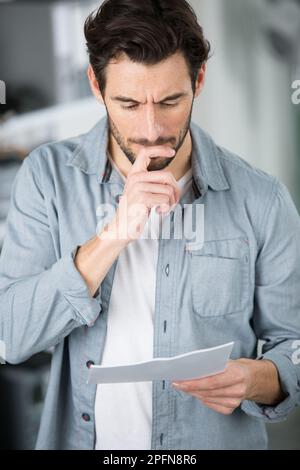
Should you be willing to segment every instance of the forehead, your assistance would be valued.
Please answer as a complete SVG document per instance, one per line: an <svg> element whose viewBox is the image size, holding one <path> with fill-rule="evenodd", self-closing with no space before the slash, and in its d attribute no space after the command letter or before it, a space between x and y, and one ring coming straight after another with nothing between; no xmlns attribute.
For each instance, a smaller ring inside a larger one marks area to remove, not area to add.
<svg viewBox="0 0 300 470"><path fill-rule="evenodd" d="M153 65L149 65L133 62L128 56L124 54L117 59L112 60L107 67L106 73L107 83L106 88L108 92L124 93L130 96L134 94L147 92L155 94L168 94L168 91L176 89L178 91L187 91L191 86L191 80L187 64L183 54L177 53L163 61Z"/></svg>

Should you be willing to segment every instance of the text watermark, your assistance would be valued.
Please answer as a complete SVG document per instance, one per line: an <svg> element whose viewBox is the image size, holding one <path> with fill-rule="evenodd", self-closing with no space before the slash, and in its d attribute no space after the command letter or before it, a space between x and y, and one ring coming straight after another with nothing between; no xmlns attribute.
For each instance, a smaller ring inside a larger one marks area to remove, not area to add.
<svg viewBox="0 0 300 470"><path fill-rule="evenodd" d="M291 98L294 105L299 105L300 103L300 80L295 80L292 84L292 88L294 91Z"/></svg>
<svg viewBox="0 0 300 470"><path fill-rule="evenodd" d="M4 341L0 340L0 365L4 365L6 362L6 346Z"/></svg>
<svg viewBox="0 0 300 470"><path fill-rule="evenodd" d="M300 340L295 340L292 345L292 349L294 349L295 350L292 355L292 361L294 365L299 365L300 363Z"/></svg>
<svg viewBox="0 0 300 470"><path fill-rule="evenodd" d="M0 104L5 105L6 103L6 85L4 81L0 80Z"/></svg>
<svg viewBox="0 0 300 470"><path fill-rule="evenodd" d="M127 204L126 196L123 196L122 205L122 209L118 225L117 231L112 231L108 233L106 238L125 240L135 238L156 240L159 238L166 240L174 239L179 240L185 239L188 243L197 244L199 249L203 246L204 240L204 204L184 204L184 206L178 204L173 210L168 213L163 215L155 213L152 216L144 217L144 228L134 221L143 219L143 215L145 215L145 205L141 204L135 204L131 205ZM105 228L112 221L116 214L115 205L106 203L99 205L97 209L97 236L102 235Z"/></svg>

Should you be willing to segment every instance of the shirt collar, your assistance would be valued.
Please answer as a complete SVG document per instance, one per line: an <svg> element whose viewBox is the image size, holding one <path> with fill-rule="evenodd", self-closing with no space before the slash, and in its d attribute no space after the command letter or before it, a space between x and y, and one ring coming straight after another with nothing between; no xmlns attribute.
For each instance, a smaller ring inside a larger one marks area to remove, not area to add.
<svg viewBox="0 0 300 470"><path fill-rule="evenodd" d="M192 163L192 168L193 178L200 193L204 194L208 187L216 191L231 189L220 161L219 149L211 137L195 123L191 122L190 130L193 144ZM111 178L107 178L107 171L111 171L107 156L108 142L108 119L106 114L88 133L82 135L79 144L67 162L67 165L75 167L88 174L96 174L99 184L112 183Z"/></svg>

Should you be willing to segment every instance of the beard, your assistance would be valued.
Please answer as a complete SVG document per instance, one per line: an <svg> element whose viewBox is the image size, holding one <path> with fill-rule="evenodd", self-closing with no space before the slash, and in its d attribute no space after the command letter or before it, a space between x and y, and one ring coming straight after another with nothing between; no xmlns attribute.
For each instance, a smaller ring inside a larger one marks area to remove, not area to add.
<svg viewBox="0 0 300 470"><path fill-rule="evenodd" d="M159 157L151 158L151 161L148 167L148 171L159 171L163 170L168 167L175 158L178 152L183 145L190 128L191 121L192 117L193 106L194 100L187 120L180 131L178 138L174 137L170 138L159 138L156 142L150 143L145 140L133 141L132 139L131 142L137 144L145 146L143 147L148 147L164 145L171 143L172 144L171 148L177 152L173 158ZM121 134L111 118L106 108L108 118L109 128L110 132L121 149L132 165L135 163L137 156L130 147L126 145L124 140Z"/></svg>

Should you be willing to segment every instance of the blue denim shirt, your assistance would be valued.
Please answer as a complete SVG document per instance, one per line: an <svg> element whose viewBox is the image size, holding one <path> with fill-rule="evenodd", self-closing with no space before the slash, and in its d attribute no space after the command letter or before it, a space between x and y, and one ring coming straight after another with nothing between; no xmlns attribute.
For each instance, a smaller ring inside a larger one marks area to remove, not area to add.
<svg viewBox="0 0 300 470"><path fill-rule="evenodd" d="M300 219L286 187L275 178L255 168L223 148L217 146L209 135L192 122L193 152L192 156L193 184L183 202L194 205L203 204L205 209L205 243L187 246L186 239L160 239L157 267L157 282L154 327L153 357L167 357L234 341L231 358L270 359L276 364L286 399L274 407L246 401L228 417L206 407L196 398L172 388L169 381L153 381L152 449L266 449L267 445L265 423L284 419L300 400L300 366L295 359L295 342L300 336ZM117 260L103 281L97 294L92 299L83 279L74 265L76 248L95 236L97 224L97 208L104 203L117 205L125 183L107 159L108 125L106 116L89 133L64 141L43 145L32 152L25 160L14 182L6 236L0 260L0 337L6 344L8 363L17 364L43 350L54 347L49 383L36 448L41 449L93 449L95 442L95 426L94 407L96 386L88 384L88 360L100 364L106 337L107 313ZM262 354L258 356L257 349L258 338L264 340Z"/></svg>

